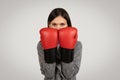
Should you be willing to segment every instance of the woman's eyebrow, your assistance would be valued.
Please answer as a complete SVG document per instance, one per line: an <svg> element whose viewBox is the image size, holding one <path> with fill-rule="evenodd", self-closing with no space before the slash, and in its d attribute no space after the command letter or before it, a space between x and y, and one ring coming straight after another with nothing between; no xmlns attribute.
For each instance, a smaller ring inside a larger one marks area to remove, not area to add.
<svg viewBox="0 0 120 80"><path fill-rule="evenodd" d="M57 25L57 23L52 23L53 25Z"/></svg>

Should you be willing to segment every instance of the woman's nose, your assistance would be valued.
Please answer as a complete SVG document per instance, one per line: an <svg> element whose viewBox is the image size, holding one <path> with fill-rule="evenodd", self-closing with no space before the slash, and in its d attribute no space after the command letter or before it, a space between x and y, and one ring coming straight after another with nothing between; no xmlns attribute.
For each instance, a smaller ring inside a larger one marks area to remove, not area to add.
<svg viewBox="0 0 120 80"><path fill-rule="evenodd" d="M56 29L58 30L62 27L59 26L57 26Z"/></svg>

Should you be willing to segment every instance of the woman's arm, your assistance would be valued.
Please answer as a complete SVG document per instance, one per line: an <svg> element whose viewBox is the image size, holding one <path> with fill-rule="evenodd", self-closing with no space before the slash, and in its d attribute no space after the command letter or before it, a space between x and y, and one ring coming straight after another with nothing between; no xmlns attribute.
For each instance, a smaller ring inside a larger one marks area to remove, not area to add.
<svg viewBox="0 0 120 80"><path fill-rule="evenodd" d="M44 56L44 52L42 46L41 47L41 43L40 41L37 45L38 57L41 71L42 74L45 75L45 80L54 80L55 74L55 69L56 63L50 63L52 64L45 63Z"/></svg>
<svg viewBox="0 0 120 80"><path fill-rule="evenodd" d="M62 62L62 70L63 74L66 79L73 79L71 78L75 77L79 70L81 61L82 51L82 45L80 41L78 41L75 47L74 52L74 60L70 63L66 63Z"/></svg>

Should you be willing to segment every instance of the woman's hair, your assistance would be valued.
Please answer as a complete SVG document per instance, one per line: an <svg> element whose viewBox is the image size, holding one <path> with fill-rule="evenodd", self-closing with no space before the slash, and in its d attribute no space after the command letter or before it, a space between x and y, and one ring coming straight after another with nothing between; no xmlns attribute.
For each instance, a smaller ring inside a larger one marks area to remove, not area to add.
<svg viewBox="0 0 120 80"><path fill-rule="evenodd" d="M47 21L48 25L48 28L50 23L54 18L55 18L59 16L61 16L65 19L66 19L68 26L68 27L72 27L71 21L69 15L65 9L61 8L56 8L52 10L48 17L48 23Z"/></svg>

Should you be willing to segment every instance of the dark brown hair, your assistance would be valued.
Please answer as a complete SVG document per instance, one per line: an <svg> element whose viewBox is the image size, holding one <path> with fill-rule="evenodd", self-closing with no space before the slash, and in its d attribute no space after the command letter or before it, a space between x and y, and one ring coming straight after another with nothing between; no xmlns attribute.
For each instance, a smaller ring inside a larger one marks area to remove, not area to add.
<svg viewBox="0 0 120 80"><path fill-rule="evenodd" d="M48 17L48 23L47 21L48 25L48 28L50 23L54 18L55 18L59 16L61 16L65 19L66 19L68 26L68 27L72 27L71 21L69 15L65 9L61 8L56 8L52 10Z"/></svg>

